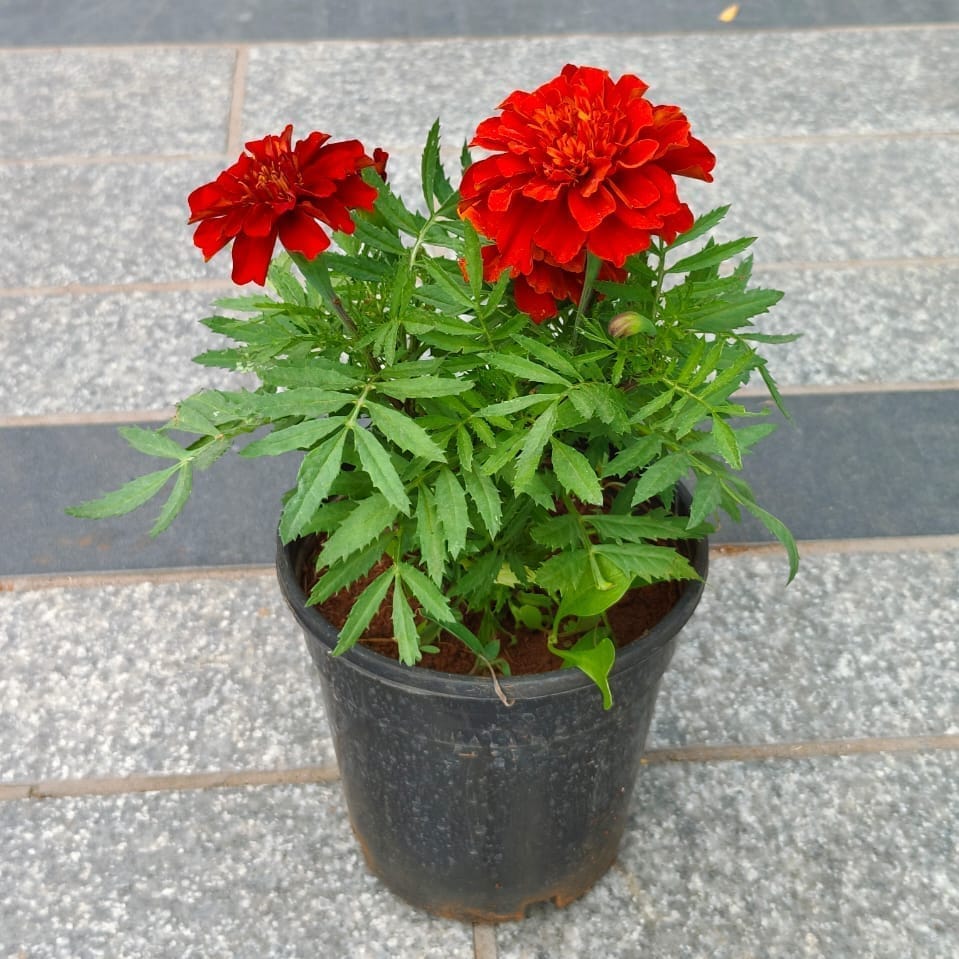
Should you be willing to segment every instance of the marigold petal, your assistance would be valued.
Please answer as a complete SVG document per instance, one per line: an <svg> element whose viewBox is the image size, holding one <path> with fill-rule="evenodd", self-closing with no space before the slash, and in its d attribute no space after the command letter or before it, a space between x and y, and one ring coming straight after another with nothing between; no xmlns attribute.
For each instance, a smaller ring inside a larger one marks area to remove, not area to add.
<svg viewBox="0 0 959 959"><path fill-rule="evenodd" d="M369 161L362 144L357 139L325 144L309 161L309 166L312 174L319 173L334 180L340 180L369 163L362 163L363 160ZM306 165L301 164L301 168Z"/></svg>
<svg viewBox="0 0 959 959"><path fill-rule="evenodd" d="M233 260L232 280L240 286L250 282L263 286L265 281L276 238L275 232L265 237L250 237L244 234L239 234L234 241L232 252Z"/></svg>
<svg viewBox="0 0 959 959"><path fill-rule="evenodd" d="M199 223L194 233L193 242L202 252L205 260L209 260L231 241L233 235L224 232L222 221L218 219L206 219Z"/></svg>
<svg viewBox="0 0 959 959"><path fill-rule="evenodd" d="M568 262L576 256L582 248L586 240L586 234L579 227L565 204L553 203L555 204L539 204L543 208L542 221L534 236L536 244L553 257L557 263L563 264Z"/></svg>
<svg viewBox="0 0 959 959"><path fill-rule="evenodd" d="M601 225L589 235L588 250L596 256L611 263L616 267L622 267L627 257L647 249L651 240L650 233L631 226L623 222L618 215L615 214L605 219Z"/></svg>
<svg viewBox="0 0 959 959"><path fill-rule="evenodd" d="M287 212L293 206L292 201L285 205L285 209L276 209L265 204L251 204L246 209L242 224L242 232L252 237L261 237L269 235L272 230L274 230L276 221L279 216Z"/></svg>
<svg viewBox="0 0 959 959"><path fill-rule="evenodd" d="M301 253L310 261L330 246L330 240L325 231L318 225L314 219L299 210L295 210L281 218L278 222L278 236L281 243L288 251Z"/></svg>
<svg viewBox="0 0 959 959"><path fill-rule="evenodd" d="M529 316L534 323L539 324L555 316L558 312L556 300L551 294L535 292L524 277L516 277L513 288L514 299L518 308Z"/></svg>
<svg viewBox="0 0 959 959"><path fill-rule="evenodd" d="M585 196L578 190L574 189L568 190L568 203L570 212L581 230L588 233L593 230L608 216L617 208L616 200L606 187L601 187L590 196Z"/></svg>
<svg viewBox="0 0 959 959"><path fill-rule="evenodd" d="M321 149L330 139L330 134L318 131L313 131L307 137L299 141L293 151L301 168L302 169L309 166L314 160L317 154Z"/></svg>

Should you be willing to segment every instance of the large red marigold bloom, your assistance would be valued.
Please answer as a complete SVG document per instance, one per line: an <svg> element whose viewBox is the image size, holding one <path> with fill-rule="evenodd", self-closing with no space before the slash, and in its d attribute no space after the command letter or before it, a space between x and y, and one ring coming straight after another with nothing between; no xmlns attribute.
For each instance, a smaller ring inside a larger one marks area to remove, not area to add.
<svg viewBox="0 0 959 959"><path fill-rule="evenodd" d="M263 286L277 238L286 249L312 259L330 246L330 237L320 224L349 234L355 231L350 209L372 210L378 191L364 182L359 173L365 166L385 167L385 153L374 162L357 139L330 143L330 135L315 131L292 147L292 126L288 125L280 136L271 135L246 144L246 153L214 180L189 194L190 223L199 222L193 241L208 260L233 239L233 281L240 285L251 281Z"/></svg>
<svg viewBox="0 0 959 959"><path fill-rule="evenodd" d="M692 136L687 118L676 106L654 106L644 95L648 85L629 73L615 83L605 70L567 65L559 76L530 93L515 91L499 107L501 114L481 122L471 144L493 152L467 169L462 182L459 212L496 245L498 266L532 282L542 262L576 274L586 251L620 269L628 256L647 249L654 235L669 242L693 224L692 213L678 198L674 176L685 176L710 181L716 158L702 142ZM562 284L551 288L559 299Z"/></svg>

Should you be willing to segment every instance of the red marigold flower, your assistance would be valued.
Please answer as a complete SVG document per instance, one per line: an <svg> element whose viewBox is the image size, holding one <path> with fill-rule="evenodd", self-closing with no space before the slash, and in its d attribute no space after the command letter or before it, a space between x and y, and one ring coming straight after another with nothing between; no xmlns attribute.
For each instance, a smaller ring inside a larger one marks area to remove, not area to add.
<svg viewBox="0 0 959 959"><path fill-rule="evenodd" d="M384 182L388 179L386 169L389 156L388 152L378 147L373 150L372 165L377 173Z"/></svg>
<svg viewBox="0 0 959 959"><path fill-rule="evenodd" d="M654 235L670 241L694 222L689 208L678 199L674 176L688 176L710 181L715 158L703 143L691 135L688 120L676 106L655 106L643 96L648 85L629 73L615 83L605 70L567 65L559 76L530 93L515 91L499 107L501 114L482 121L471 144L493 152L467 169L462 182L459 213L496 244L500 268L529 279L541 262L578 272L572 265L587 252L621 268L628 256L647 249Z"/></svg>
<svg viewBox="0 0 959 959"><path fill-rule="evenodd" d="M359 140L328 142L331 135L315 131L292 147L292 126L288 125L280 136L272 135L246 143L246 153L214 180L189 194L190 223L199 222L193 241L208 260L233 239L233 281L240 285L251 281L263 286L277 238L286 249L313 259L330 245L330 237L320 225L351 234L355 227L349 211L353 209L371 210L378 192L362 180L359 170L378 162L367 156ZM385 170L385 153L381 162Z"/></svg>

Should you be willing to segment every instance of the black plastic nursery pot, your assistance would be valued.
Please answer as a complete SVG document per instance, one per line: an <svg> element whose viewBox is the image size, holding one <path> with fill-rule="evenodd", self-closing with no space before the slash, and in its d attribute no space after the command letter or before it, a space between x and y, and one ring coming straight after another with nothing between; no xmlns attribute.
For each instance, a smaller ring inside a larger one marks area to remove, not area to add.
<svg viewBox="0 0 959 959"><path fill-rule="evenodd" d="M359 645L340 657L331 656L338 634L315 607L308 607L299 577L309 549L299 542L277 549L278 578L318 668L352 826L370 869L397 895L430 913L455 919L491 922L523 918L530 904L550 900L562 907L586 892L611 867L620 844L660 682L674 652L677 635L699 602L704 582L687 582L676 605L650 632L619 649L610 678L614 706L604 712L600 691L577 669L499 679L510 706L499 700L490 677L453 675L404 665ZM692 544L692 563L704 581L709 558L706 539Z"/></svg>

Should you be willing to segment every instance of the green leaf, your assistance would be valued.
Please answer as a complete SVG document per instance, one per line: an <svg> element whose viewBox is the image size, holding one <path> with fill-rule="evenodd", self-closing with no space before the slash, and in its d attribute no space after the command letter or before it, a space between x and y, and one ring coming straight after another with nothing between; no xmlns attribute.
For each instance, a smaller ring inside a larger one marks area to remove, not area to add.
<svg viewBox="0 0 959 959"><path fill-rule="evenodd" d="M470 288L474 299L478 301L482 290L484 277L484 266L482 256L482 248L481 241L477 232L473 226L468 220L464 220L465 230L464 236L465 246L465 265Z"/></svg>
<svg viewBox="0 0 959 959"><path fill-rule="evenodd" d="M472 469L474 451L474 447L472 439L465 426L460 426L456 432L457 455L461 470L468 471Z"/></svg>
<svg viewBox="0 0 959 959"><path fill-rule="evenodd" d="M570 593L563 594L557 612L557 622L569 616L584 618L599 615L617 603L622 598L632 585L633 578L611 564L606 564L601 573L608 580L601 589L595 584L593 576L587 571L583 574L578 588Z"/></svg>
<svg viewBox="0 0 959 959"><path fill-rule="evenodd" d="M539 383L549 383L568 387L573 386L566 378L552 370L516 355L499 353L484 353L479 356L492 366L510 373L523 379Z"/></svg>
<svg viewBox="0 0 959 959"><path fill-rule="evenodd" d="M374 426L388 439L398 447L407 451L415 456L422 457L430 461L445 462L446 457L443 451L424 429L410 417L391 408L366 400L365 407L370 416Z"/></svg>
<svg viewBox="0 0 959 959"><path fill-rule="evenodd" d="M742 252L755 242L756 237L745 237L724 243L708 245L698 252L675 263L666 269L666 273L687 273L716 265Z"/></svg>
<svg viewBox="0 0 959 959"><path fill-rule="evenodd" d="M693 528L701 524L711 515L715 512L719 505L722 493L722 487L718 477L714 474L698 475L693 496L688 523L688 528Z"/></svg>
<svg viewBox="0 0 959 959"><path fill-rule="evenodd" d="M565 489L584 502L596 505L603 505L603 492L595 471L582 453L554 438L551 442L552 464L557 479Z"/></svg>
<svg viewBox="0 0 959 959"><path fill-rule="evenodd" d="M435 487L436 501L439 507L438 516L447 544L449 553L454 559L465 548L467 531L470 526L465 494L462 487L450 469L442 468L438 476Z"/></svg>
<svg viewBox="0 0 959 959"><path fill-rule="evenodd" d="M598 642L591 636L585 636L569 650L564 650L551 646L551 651L557 655L570 665L579 669L595 683L602 693L604 710L612 707L612 695L609 683L609 675L615 661L616 651L615 646L609 637L605 637Z"/></svg>
<svg viewBox="0 0 959 959"><path fill-rule="evenodd" d="M487 406L478 411L475 415L486 418L497 416L508 416L533 406L555 402L557 394L543 393L538 393L518 397Z"/></svg>
<svg viewBox="0 0 959 959"><path fill-rule="evenodd" d="M354 221L355 225L355 231L353 235L362 243L367 246L383 252L398 256L407 255L407 250L397 233L385 227L373 223L366 217L356 217ZM381 193L376 205L379 210L383 208L383 194Z"/></svg>
<svg viewBox="0 0 959 959"><path fill-rule="evenodd" d="M738 470L742 468L742 454L735 434L731 427L719 416L712 415L712 432L719 451L722 456L733 468Z"/></svg>
<svg viewBox="0 0 959 959"><path fill-rule="evenodd" d="M684 233L679 235L668 248L670 251L681 245L691 242L708 232L719 224L731 208L727 205L715 209L697 218L692 227Z"/></svg>
<svg viewBox="0 0 959 959"><path fill-rule="evenodd" d="M365 588L354 603L339 635L337 643L333 651L333 655L341 655L351 648L361 636L382 605L390 586L396 577L392 568L383 572Z"/></svg>
<svg viewBox="0 0 959 959"><path fill-rule="evenodd" d="M192 483L193 471L190 462L185 462L180 469L174 487L150 533L154 537L166 530L183 508L188 500L192 490Z"/></svg>
<svg viewBox="0 0 959 959"><path fill-rule="evenodd" d="M439 585L443 579L446 552L444 538L441 530L435 500L426 486L420 488L417 500L416 519L416 538L430 578Z"/></svg>
<svg viewBox="0 0 959 959"><path fill-rule="evenodd" d="M439 262L425 258L421 263L446 296L458 305L460 312L473 308L473 300L470 294L470 289L463 280L458 268L454 262L450 268L442 264L447 261Z"/></svg>
<svg viewBox="0 0 959 959"><path fill-rule="evenodd" d="M543 451L552 434L557 416L557 404L553 403L539 416L530 429L524 442L516 462L514 481L514 487L518 492L522 492L532 479L540 463Z"/></svg>
<svg viewBox="0 0 959 959"><path fill-rule="evenodd" d="M354 444L363 469L369 476L375 488L379 490L393 506L408 516L412 507L402 481L393 463L389 454L379 441L367 430L361 427L353 427Z"/></svg>
<svg viewBox="0 0 959 959"><path fill-rule="evenodd" d="M318 565L330 567L354 553L362 549L374 540L387 528L393 525L399 511L381 493L377 492L360 501L339 527L326 541L318 558Z"/></svg>
<svg viewBox="0 0 959 959"><path fill-rule="evenodd" d="M405 583L430 617L438 622L445 623L455 622L455 618L447 600L434 583L418 569L406 563L400 563L398 567L399 573Z"/></svg>
<svg viewBox="0 0 959 959"><path fill-rule="evenodd" d="M263 370L260 375L265 385L281 387L314 387L326 390L333 390L357 388L360 383L360 377L347 365L316 356L310 356L308 360L292 361L294 360L278 361L270 368Z"/></svg>
<svg viewBox="0 0 959 959"><path fill-rule="evenodd" d="M650 583L678 579L697 579L698 575L685 557L671 547L648 544L631 544L602 544L595 547L594 552L629 577L631 584L635 578Z"/></svg>
<svg viewBox="0 0 959 959"><path fill-rule="evenodd" d="M263 393L251 394L251 405L262 415L272 420L281 419L288 416L307 417L314 418L340 410L345 405L354 403L356 397L349 393L332 391L314 387L299 387L275 393Z"/></svg>
<svg viewBox="0 0 959 959"><path fill-rule="evenodd" d="M797 544L792 534L783 522L750 500L745 498L739 500L744 507L761 521L766 527L780 542L786 549L789 560L789 574L787 583L792 581L797 574L800 560Z"/></svg>
<svg viewBox="0 0 959 959"><path fill-rule="evenodd" d="M584 570L588 566L589 558L585 550L580 549L574 550L567 549L549 558L535 571L535 583L549 592L562 594L572 592L580 581Z"/></svg>
<svg viewBox="0 0 959 959"><path fill-rule="evenodd" d="M502 509L501 500L498 488L489 476L473 471L465 471L462 475L467 493L474 503L490 537L495 537L500 530L502 519Z"/></svg>
<svg viewBox="0 0 959 959"><path fill-rule="evenodd" d="M119 427L119 433L126 439L129 444L139 451L147 455L181 461L189 455L181 446L161 432L153 430L149 430L136 426Z"/></svg>
<svg viewBox="0 0 959 959"><path fill-rule="evenodd" d="M267 436L252 442L238 451L239 455L246 458L278 455L297 449L308 449L321 439L338 429L346 421L346 417L341 416L315 420L311 419L273 432Z"/></svg>
<svg viewBox="0 0 959 959"><path fill-rule="evenodd" d="M635 506L646 501L668 489L672 489L690 468L690 460L685 454L675 453L667 456L648 467L642 475L635 489L631 505Z"/></svg>
<svg viewBox="0 0 959 959"><path fill-rule="evenodd" d="M394 585L392 611L394 633L398 646L399 658L401 662L407 665L414 665L421 657L419 642L414 616L404 592L400 581L396 580Z"/></svg>
<svg viewBox="0 0 959 959"><path fill-rule="evenodd" d="M687 517L670 514L663 510L655 510L639 515L622 515L601 513L583 515L583 521L593 527L603 540L615 539L637 542L662 539L683 538L700 535L700 530L691 527L687 522Z"/></svg>
<svg viewBox="0 0 959 959"><path fill-rule="evenodd" d="M298 472L297 487L285 505L281 517L279 532L283 544L291 542L311 520L314 513L327 496L340 470L347 431L342 431L322 445L306 454Z"/></svg>
<svg viewBox="0 0 959 959"><path fill-rule="evenodd" d="M607 464L603 471L604 477L613 476L628 476L645 467L658 455L662 447L662 439L654 434L644 437L633 439Z"/></svg>
<svg viewBox="0 0 959 959"><path fill-rule="evenodd" d="M415 378L399 378L380 382L376 384L377 391L402 401L413 398L435 398L460 394L469 391L474 385L472 380L464 379L443 378L434 376L422 376Z"/></svg>
<svg viewBox="0 0 959 959"><path fill-rule="evenodd" d="M643 424L654 413L667 406L672 400L674 396L674 392L672 388L668 388L652 399L631 416L630 422L634 424Z"/></svg>
<svg viewBox="0 0 959 959"><path fill-rule="evenodd" d="M66 513L79 518L97 519L126 514L141 506L158 493L179 468L177 463L161 470L146 474L125 484L118 489L102 497L67 508Z"/></svg>
<svg viewBox="0 0 959 959"><path fill-rule="evenodd" d="M308 604L313 605L323 603L332 596L364 577L378 560L383 557L389 533L373 541L368 547L354 553L344 560L327 569L326 573L318 580L309 597Z"/></svg>
<svg viewBox="0 0 959 959"><path fill-rule="evenodd" d="M571 380L581 381L582 377L574 364L555 349L543 343L528 336L518 333L513 335L512 339L523 347L534 357L544 364Z"/></svg>

